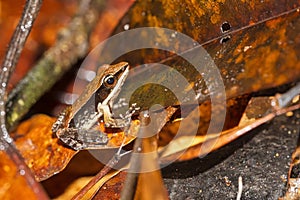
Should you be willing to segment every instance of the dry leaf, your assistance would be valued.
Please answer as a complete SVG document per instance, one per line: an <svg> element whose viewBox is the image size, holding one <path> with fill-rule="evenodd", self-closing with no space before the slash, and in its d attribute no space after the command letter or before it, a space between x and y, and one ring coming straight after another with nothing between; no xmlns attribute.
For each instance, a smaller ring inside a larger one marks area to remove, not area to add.
<svg viewBox="0 0 300 200"><path fill-rule="evenodd" d="M120 172L114 177L105 183L99 190L94 198L96 200L116 200L120 199L122 188L123 190L125 180L127 173L125 172Z"/></svg>
<svg viewBox="0 0 300 200"><path fill-rule="evenodd" d="M0 186L1 184L0 191L0 199L11 199L11 200L20 198L25 200L38 199L38 198L32 189L29 185L26 179L26 176L22 175L15 163L10 159L4 151L0 151Z"/></svg>
<svg viewBox="0 0 300 200"><path fill-rule="evenodd" d="M28 120L20 124L16 130L13 134L17 148L25 159L26 163L32 170L37 180L42 181L63 170L70 160L77 152L63 145L53 134L51 130L53 124L55 120L55 118L48 117L48 116L40 114L34 116Z"/></svg>
<svg viewBox="0 0 300 200"><path fill-rule="evenodd" d="M286 108L277 108L273 106L271 101L266 101L266 99L274 99L277 97L254 97L250 102L244 113L238 126L220 133L211 134L205 135L193 136L183 136L171 141L169 145L166 148L162 146L159 150L161 158L161 162L169 162L178 159L178 161L189 160L201 156L205 155L225 145L250 131L259 126L271 120L277 116L300 108L300 104L295 104L290 106ZM189 118L193 117L193 113L185 119L189 121ZM258 107L263 113L257 111ZM261 107L256 105L261 105Z"/></svg>
<svg viewBox="0 0 300 200"><path fill-rule="evenodd" d="M212 1L177 1L159 0L154 3L149 1L138 1L123 18L116 29L115 33L123 32L125 25L132 29L143 27L160 27L174 30L173 34L161 32L156 40L149 41L149 46L162 46L166 48L174 46L178 49L172 51L182 52L178 57L171 52L143 49L123 55L119 60L126 60L134 66L146 63L153 63L158 62L176 70L190 83L190 87L175 95L183 95L192 88L200 97L200 103L208 99L214 91L207 92L207 87L215 82L208 83L203 77L210 70L197 72L191 62L183 59L183 55L191 55L193 61L202 62L207 58L192 54L200 48L204 48L217 66L224 83L227 98L236 97L240 95L275 87L298 80L300 76L299 48L300 42L300 34L299 10L300 4L299 0L286 1L282 0L258 1L225 0L216 2ZM142 107L148 107L151 102L160 103L164 106L172 106L177 103L173 96L161 89L154 86L145 88L136 93L131 99ZM185 47L180 43L176 46L178 33L183 33L200 43L190 47ZM140 37L135 39L136 44L151 38L145 30ZM159 85L170 80L165 76L155 83ZM118 47L113 45L104 50L111 52ZM161 72L149 71L154 77ZM122 92L127 93L133 88L124 88Z"/></svg>

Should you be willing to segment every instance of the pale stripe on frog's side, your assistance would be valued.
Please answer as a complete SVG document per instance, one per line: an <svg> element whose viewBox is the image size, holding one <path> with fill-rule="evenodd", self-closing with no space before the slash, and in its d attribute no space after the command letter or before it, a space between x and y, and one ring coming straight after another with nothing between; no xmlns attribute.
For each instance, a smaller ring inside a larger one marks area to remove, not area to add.
<svg viewBox="0 0 300 200"><path fill-rule="evenodd" d="M121 119L113 119L112 116L111 110L113 102L120 92L122 86L127 78L129 71L129 64L126 62L122 62L115 65L105 65L99 68L96 76L87 86L83 92L75 102L73 105L69 106L58 116L57 121L53 124L52 131L56 134L59 139L72 148L76 150L89 149L95 149L103 147L108 141L107 135L93 128L102 118L106 126L117 127L124 125Z"/></svg>

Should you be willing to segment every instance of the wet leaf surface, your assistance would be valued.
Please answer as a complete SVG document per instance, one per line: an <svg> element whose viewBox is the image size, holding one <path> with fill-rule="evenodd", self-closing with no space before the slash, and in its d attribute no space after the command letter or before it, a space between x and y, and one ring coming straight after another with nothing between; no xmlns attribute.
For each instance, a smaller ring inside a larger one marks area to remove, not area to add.
<svg viewBox="0 0 300 200"><path fill-rule="evenodd" d="M33 189L29 184L26 179L26 176L20 172L18 168L14 162L9 158L6 152L2 151L0 151L0 186L1 184L0 191L0 198L3 199L16 199L21 198L25 200L28 199L38 199L39 197L34 193Z"/></svg>
<svg viewBox="0 0 300 200"><path fill-rule="evenodd" d="M52 118L45 115L37 115L22 123L13 134L16 139L15 143L18 149L21 153L25 160L28 166L31 168L35 175L36 179L40 181L48 178L64 169L70 160L77 152L63 145L53 134L51 130L53 124L56 118Z"/></svg>
<svg viewBox="0 0 300 200"><path fill-rule="evenodd" d="M181 56L188 55L196 57L198 62L202 62L206 58L192 54L203 47L213 60L220 72L226 89L226 97L229 98L269 88L275 87L298 80L300 75L299 52L300 33L299 20L299 1L267 1L262 2L254 1L249 2L228 0L215 2L211 1L206 2L198 1L178 1L171 3L165 0L153 3L145 1L136 3L124 17L116 29L115 33L123 31L124 26L128 25L130 29L153 26L174 29L173 35L167 35L162 32L158 34L162 37L149 43L154 47L160 45L168 47L176 46L176 31L186 34L200 44L185 47L184 43L177 47L176 52L182 52ZM188 80L191 85L190 89L194 89L200 96L199 101L208 100L209 94L205 89L210 83L186 61L180 57L164 51L144 49L122 56L119 60L126 60L133 65L154 62L158 62L176 69ZM131 98L133 102L137 102L142 107L149 107L149 102L164 98L160 103L167 106L177 103L172 96L166 96L164 89L150 89L146 87ZM146 31L141 34L141 41L146 40L150 36ZM227 31L221 30L224 23L228 23L230 27ZM168 77L160 78L157 84L163 83ZM132 88L124 88L123 93L130 92ZM209 69L203 69L202 73L207 73ZM107 49L117 48L115 46L111 46ZM225 43L225 38L229 38ZM215 92L210 90L210 94Z"/></svg>
<svg viewBox="0 0 300 200"><path fill-rule="evenodd" d="M106 199L104 200L117 199L115 200L120 199L122 190L123 189L127 173L125 172L120 172L114 177L108 181L100 188L98 192L94 198L95 200L99 200Z"/></svg>

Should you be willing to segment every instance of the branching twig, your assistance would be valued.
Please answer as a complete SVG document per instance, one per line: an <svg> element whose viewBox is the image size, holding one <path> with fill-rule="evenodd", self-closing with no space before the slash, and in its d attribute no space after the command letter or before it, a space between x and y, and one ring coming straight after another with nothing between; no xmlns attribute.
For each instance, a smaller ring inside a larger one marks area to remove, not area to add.
<svg viewBox="0 0 300 200"><path fill-rule="evenodd" d="M9 135L6 126L5 110L6 96L6 92L7 84L11 74L14 70L19 58L20 54L23 49L26 40L31 30L33 24L39 12L43 0L27 0L22 16L16 28L9 45L7 52L3 61L0 73L0 127L0 144L1 150L5 150L17 167L20 173L22 172L27 181L27 184L31 187L37 198L42 199L48 199L41 187L35 180L30 170L24 162L17 150L16 150L12 140Z"/></svg>
<svg viewBox="0 0 300 200"><path fill-rule="evenodd" d="M89 1L82 1L77 15L73 18L68 27L61 31L60 36L55 45L46 52L41 59L19 83L9 95L7 105L7 127L10 128L14 126L29 110L43 94L49 90L64 73L70 69L70 67L86 54L89 48L89 36L98 19L99 10L103 7L103 0L91 0Z"/></svg>
<svg viewBox="0 0 300 200"><path fill-rule="evenodd" d="M3 61L0 76L1 83L0 94L0 108L1 114L0 119L2 132L4 138L10 141L5 124L5 119L4 115L5 109L5 102L6 98L5 91L6 93L7 84L11 74L14 70L24 46L26 40L31 30L32 26L42 4L42 0L27 0L23 13L18 25L15 30L11 40L9 46L8 50Z"/></svg>

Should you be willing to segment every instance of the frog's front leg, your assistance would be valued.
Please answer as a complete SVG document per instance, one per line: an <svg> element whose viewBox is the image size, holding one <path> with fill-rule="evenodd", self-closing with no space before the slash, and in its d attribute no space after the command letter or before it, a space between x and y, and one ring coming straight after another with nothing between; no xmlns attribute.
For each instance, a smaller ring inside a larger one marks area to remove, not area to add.
<svg viewBox="0 0 300 200"><path fill-rule="evenodd" d="M103 146L107 144L109 139L108 139L107 135L98 130L91 129L91 130L82 129L68 128L62 128L64 129L59 129L56 134L59 139L67 145L74 149L75 150L92 149L96 149L103 148Z"/></svg>
<svg viewBox="0 0 300 200"><path fill-rule="evenodd" d="M103 115L103 119L106 127L119 128L123 127L124 125L123 121L125 120L119 119L114 119L112 116L112 115L109 105L105 105L100 103L98 105L98 112L102 113Z"/></svg>
<svg viewBox="0 0 300 200"><path fill-rule="evenodd" d="M59 131L57 130L63 129L63 128L68 126L68 124L70 117L72 109L71 107L67 107L65 110L60 113L57 119L53 125L52 126L52 132L55 133Z"/></svg>
<svg viewBox="0 0 300 200"><path fill-rule="evenodd" d="M101 104L99 103L97 108L99 113L101 113L101 116L103 116L103 119L106 127L119 128L124 128L128 126L130 124L132 115L137 111L141 110L140 109L140 107L136 107L136 104L134 104L126 111L125 115L120 114L119 119L113 118L111 111L110 106Z"/></svg>

